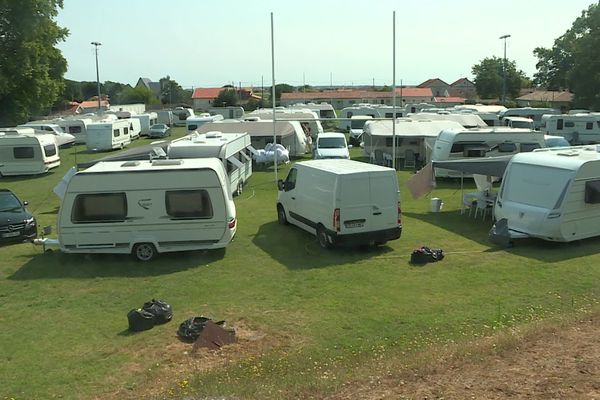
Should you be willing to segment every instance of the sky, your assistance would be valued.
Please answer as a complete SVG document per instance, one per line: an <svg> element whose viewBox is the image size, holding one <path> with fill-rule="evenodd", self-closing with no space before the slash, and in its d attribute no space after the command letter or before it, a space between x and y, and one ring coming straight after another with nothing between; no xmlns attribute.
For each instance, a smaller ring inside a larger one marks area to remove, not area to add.
<svg viewBox="0 0 600 400"><path fill-rule="evenodd" d="M512 0L494 1L472 0L422 0L418 1L384 0L359 1L355 0L217 0L105 0L101 1L66 0L56 19L58 24L69 29L70 35L58 45L69 65L65 78L80 81L96 81L94 46L90 42L101 42L98 50L100 81L115 81L135 85L140 76L156 81L168 75L184 88L217 87L232 83L249 87L270 86L272 81L271 48L271 12L273 17L275 82L299 86L304 84L328 86L391 85L393 80L393 14L395 10L396 50L396 85L416 85L430 78L440 78L449 84L463 77L472 78L471 67L487 57L504 57L504 41L500 36L511 35L506 41L506 56L531 78L536 71L535 47L551 47L594 0Z"/></svg>

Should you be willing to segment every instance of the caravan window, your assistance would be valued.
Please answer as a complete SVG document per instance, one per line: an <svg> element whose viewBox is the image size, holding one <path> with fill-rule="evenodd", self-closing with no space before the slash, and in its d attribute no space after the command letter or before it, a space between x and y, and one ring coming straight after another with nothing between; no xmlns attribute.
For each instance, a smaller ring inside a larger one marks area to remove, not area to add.
<svg viewBox="0 0 600 400"><path fill-rule="evenodd" d="M564 126L569 128L573 128L575 125L573 121L566 121L564 124Z"/></svg>
<svg viewBox="0 0 600 400"><path fill-rule="evenodd" d="M165 202L167 214L172 218L195 219L205 219L213 217L213 210L210 196L206 190L201 189L199 190L188 190L166 191L165 196Z"/></svg>
<svg viewBox="0 0 600 400"><path fill-rule="evenodd" d="M43 147L44 151L46 157L50 157L56 155L57 151L56 152L56 147L54 144L50 144Z"/></svg>
<svg viewBox="0 0 600 400"><path fill-rule="evenodd" d="M586 122L586 129L588 130L592 130L593 128L593 122Z"/></svg>
<svg viewBox="0 0 600 400"><path fill-rule="evenodd" d="M498 146L498 151L501 153L509 153L516 152L516 144L514 143L500 143Z"/></svg>
<svg viewBox="0 0 600 400"><path fill-rule="evenodd" d="M106 193L84 194L77 195L75 199L71 215L71 222L76 223L121 222L125 220L127 215L127 200L124 192L118 192L116 193Z"/></svg>
<svg viewBox="0 0 600 400"><path fill-rule="evenodd" d="M557 130L562 130L563 128L563 124L564 120L562 119L557 119Z"/></svg>
<svg viewBox="0 0 600 400"><path fill-rule="evenodd" d="M70 126L69 128L68 126L69 133L81 133L82 131L82 130L81 126Z"/></svg>
<svg viewBox="0 0 600 400"><path fill-rule="evenodd" d="M126 127L122 128L124 129L124 134L127 135L129 134L129 129Z"/></svg>
<svg viewBox="0 0 600 400"><path fill-rule="evenodd" d="M467 149L475 147L481 148L486 144L483 142L457 142L453 144L450 152L453 153L462 153Z"/></svg>
<svg viewBox="0 0 600 400"><path fill-rule="evenodd" d="M119 137L120 135L119 129L114 129L113 132L113 136L115 137Z"/></svg>
<svg viewBox="0 0 600 400"><path fill-rule="evenodd" d="M587 181L585 184L585 203L590 204L596 204L600 203L600 180L595 180L591 181Z"/></svg>
<svg viewBox="0 0 600 400"><path fill-rule="evenodd" d="M33 147L14 147L13 150L13 155L15 159L27 159L34 158L34 151Z"/></svg>

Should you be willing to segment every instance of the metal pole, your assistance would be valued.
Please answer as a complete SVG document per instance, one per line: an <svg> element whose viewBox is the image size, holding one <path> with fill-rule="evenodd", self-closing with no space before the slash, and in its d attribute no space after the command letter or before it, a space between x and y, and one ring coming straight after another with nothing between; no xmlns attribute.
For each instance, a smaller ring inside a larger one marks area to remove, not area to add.
<svg viewBox="0 0 600 400"><path fill-rule="evenodd" d="M277 143L276 142L276 101L275 78L275 74L274 51L274 35L273 12L271 12L271 36L272 58L272 99L273 121L273 135L274 161L275 183L278 179L277 168L277 152L275 147Z"/></svg>
<svg viewBox="0 0 600 400"><path fill-rule="evenodd" d="M393 137L392 146L392 168L396 169L396 121L395 115L396 107L396 58L395 54L396 48L395 37L396 39L395 30L395 11L393 11L393 80L392 84L393 102L392 132L392 139Z"/></svg>
<svg viewBox="0 0 600 400"><path fill-rule="evenodd" d="M499 38L504 40L504 48L503 67L502 65L503 73L503 79L502 98L502 103L504 106L506 99L506 39L510 37L512 35L508 34L507 34L502 36Z"/></svg>
<svg viewBox="0 0 600 400"><path fill-rule="evenodd" d="M98 42L91 42L91 44L95 46L95 60L96 64L97 82L98 103L98 113L100 113L101 107L101 94L99 78L98 54L98 46L102 45Z"/></svg>

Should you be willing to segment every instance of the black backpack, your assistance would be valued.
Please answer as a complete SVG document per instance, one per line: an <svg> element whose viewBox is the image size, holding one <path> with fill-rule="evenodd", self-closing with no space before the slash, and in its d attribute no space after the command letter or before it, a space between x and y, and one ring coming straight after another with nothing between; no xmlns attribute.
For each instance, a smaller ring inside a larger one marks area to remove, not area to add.
<svg viewBox="0 0 600 400"><path fill-rule="evenodd" d="M172 318L172 306L165 302L160 300L152 299L151 301L145 302L142 308L145 311L153 315L155 324L163 324L169 322Z"/></svg>
<svg viewBox="0 0 600 400"><path fill-rule="evenodd" d="M135 332L148 330L154 327L155 323L155 319L154 315L149 312L142 309L132 309L127 315L129 326L129 330Z"/></svg>

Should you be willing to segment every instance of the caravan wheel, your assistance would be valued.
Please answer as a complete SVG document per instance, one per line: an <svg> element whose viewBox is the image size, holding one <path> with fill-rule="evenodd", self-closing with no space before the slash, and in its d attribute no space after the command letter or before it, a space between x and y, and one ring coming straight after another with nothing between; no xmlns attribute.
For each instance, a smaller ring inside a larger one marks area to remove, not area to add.
<svg viewBox="0 0 600 400"><path fill-rule="evenodd" d="M149 243L138 243L133 247L132 254L137 260L146 262L151 260L155 258L157 254L156 250L153 244Z"/></svg>
<svg viewBox="0 0 600 400"><path fill-rule="evenodd" d="M237 196L240 196L242 194L243 190L243 182L239 182L237 186L236 193Z"/></svg>

